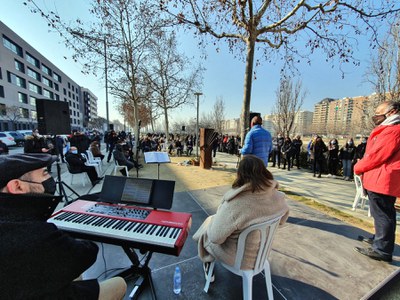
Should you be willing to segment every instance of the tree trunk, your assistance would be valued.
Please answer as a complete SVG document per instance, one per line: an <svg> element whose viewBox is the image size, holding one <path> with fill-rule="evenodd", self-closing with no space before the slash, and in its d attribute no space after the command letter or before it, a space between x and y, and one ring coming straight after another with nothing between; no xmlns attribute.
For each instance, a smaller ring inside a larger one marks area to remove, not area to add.
<svg viewBox="0 0 400 300"><path fill-rule="evenodd" d="M164 107L164 113L165 127L165 131L167 142L169 138L169 125L168 116L168 112L167 108Z"/></svg>
<svg viewBox="0 0 400 300"><path fill-rule="evenodd" d="M249 118L250 114L250 107L252 84L252 79L254 63L255 41L250 36L246 43L247 52L246 55L246 61L244 81L244 94L242 110L241 114L240 127L241 145L243 145L246 134L250 128L250 122Z"/></svg>

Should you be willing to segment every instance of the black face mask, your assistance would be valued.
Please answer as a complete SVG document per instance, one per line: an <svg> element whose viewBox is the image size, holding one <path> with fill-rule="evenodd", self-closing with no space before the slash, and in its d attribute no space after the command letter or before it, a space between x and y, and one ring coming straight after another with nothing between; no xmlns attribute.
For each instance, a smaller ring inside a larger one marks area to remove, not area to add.
<svg viewBox="0 0 400 300"><path fill-rule="evenodd" d="M44 189L44 193L54 195L56 191L56 183L52 176L42 182L37 182L25 180L19 180L26 182L38 184L42 184L42 185Z"/></svg>
<svg viewBox="0 0 400 300"><path fill-rule="evenodd" d="M381 124L386 118L386 114L382 114L378 115L374 115L372 118L373 123L377 126Z"/></svg>

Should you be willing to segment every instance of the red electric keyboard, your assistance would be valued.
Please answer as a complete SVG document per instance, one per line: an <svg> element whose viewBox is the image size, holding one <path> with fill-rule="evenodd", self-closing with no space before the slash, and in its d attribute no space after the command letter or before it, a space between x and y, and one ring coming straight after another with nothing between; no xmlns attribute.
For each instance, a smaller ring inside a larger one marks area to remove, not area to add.
<svg viewBox="0 0 400 300"><path fill-rule="evenodd" d="M178 256L186 240L188 233L188 226L190 226L191 214L178 212L154 210L141 207L78 200L56 212L46 222L53 223L60 229L68 232L78 238L86 239L149 251L170 254Z"/></svg>

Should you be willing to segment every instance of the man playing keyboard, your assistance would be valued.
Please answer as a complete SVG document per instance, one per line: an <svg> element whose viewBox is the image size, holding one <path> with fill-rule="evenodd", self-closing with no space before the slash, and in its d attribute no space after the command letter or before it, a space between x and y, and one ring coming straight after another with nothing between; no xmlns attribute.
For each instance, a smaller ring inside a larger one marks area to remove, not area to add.
<svg viewBox="0 0 400 300"><path fill-rule="evenodd" d="M17 154L6 156L0 156L0 262L1 269L0 276L0 294L3 299L122 299L126 291L126 282L120 277L115 277L99 283L96 279L90 280L75 280L96 261L98 248L93 242L74 239L59 229L53 224L46 222L62 197L54 195L56 188L56 184L53 178L47 172L46 167L55 161L58 157L46 154Z"/></svg>

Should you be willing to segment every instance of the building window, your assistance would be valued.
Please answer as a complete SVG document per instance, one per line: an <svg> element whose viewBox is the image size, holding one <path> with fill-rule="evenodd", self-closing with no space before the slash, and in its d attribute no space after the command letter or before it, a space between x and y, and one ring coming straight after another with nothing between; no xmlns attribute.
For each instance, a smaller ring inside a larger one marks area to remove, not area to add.
<svg viewBox="0 0 400 300"><path fill-rule="evenodd" d="M8 71L7 70L8 81L11 83L23 88L26 88L26 83L25 79L22 78Z"/></svg>
<svg viewBox="0 0 400 300"><path fill-rule="evenodd" d="M2 71L0 66L0 80L2 80Z"/></svg>
<svg viewBox="0 0 400 300"><path fill-rule="evenodd" d="M48 98L50 99L54 99L54 97L53 92L49 91L45 89L43 89L43 95Z"/></svg>
<svg viewBox="0 0 400 300"><path fill-rule="evenodd" d="M2 86L0 86L0 97L3 98L5 97L4 91L4 87Z"/></svg>
<svg viewBox="0 0 400 300"><path fill-rule="evenodd" d="M33 83L29 82L28 85L29 86L29 90L38 94L42 94L42 88L39 86Z"/></svg>
<svg viewBox="0 0 400 300"><path fill-rule="evenodd" d="M23 57L23 52L21 47L15 43L5 36L3 34L3 45L10 50L16 54L21 57Z"/></svg>
<svg viewBox="0 0 400 300"><path fill-rule="evenodd" d="M26 104L28 103L28 99L27 94L19 92L18 93L18 99L20 103L24 103Z"/></svg>
<svg viewBox="0 0 400 300"><path fill-rule="evenodd" d="M55 100L60 101L60 96L57 94L55 94Z"/></svg>
<svg viewBox="0 0 400 300"><path fill-rule="evenodd" d="M27 118L28 120L29 116L29 110L25 108L20 108L20 114L21 114L23 118Z"/></svg>
<svg viewBox="0 0 400 300"><path fill-rule="evenodd" d="M28 67L27 70L27 75L34 79L38 81L42 81L41 80L40 78L41 78L39 73L35 71Z"/></svg>
<svg viewBox="0 0 400 300"><path fill-rule="evenodd" d="M43 76L42 81L45 85L51 88L53 88L53 84L52 81L51 81L47 78Z"/></svg>
<svg viewBox="0 0 400 300"><path fill-rule="evenodd" d="M66 90L67 89L63 88L63 94L66 95Z"/></svg>
<svg viewBox="0 0 400 300"><path fill-rule="evenodd" d="M53 73L53 79L54 79L60 83L61 83L61 76L54 72Z"/></svg>
<svg viewBox="0 0 400 300"><path fill-rule="evenodd" d="M6 105L5 104L1 104L0 102L0 114L4 116L6 115Z"/></svg>
<svg viewBox="0 0 400 300"><path fill-rule="evenodd" d="M26 58L27 62L28 62L34 66L38 68L40 68L40 63L38 59L37 59L33 56L27 52L26 53Z"/></svg>
<svg viewBox="0 0 400 300"><path fill-rule="evenodd" d="M37 118L37 112L33 110L31 110L31 118L32 120L36 120Z"/></svg>
<svg viewBox="0 0 400 300"><path fill-rule="evenodd" d="M54 89L57 91L59 91L59 85L56 83L54 83Z"/></svg>
<svg viewBox="0 0 400 300"><path fill-rule="evenodd" d="M68 97L71 98L71 93L72 92L68 91Z"/></svg>
<svg viewBox="0 0 400 300"><path fill-rule="evenodd" d="M50 76L52 76L52 71L49 69L51 68L49 68L43 64L42 65L41 70L45 73Z"/></svg>
<svg viewBox="0 0 400 300"><path fill-rule="evenodd" d="M30 105L31 105L35 106L36 104L36 98L32 96L30 96L29 99Z"/></svg>
<svg viewBox="0 0 400 300"><path fill-rule="evenodd" d="M25 73L24 64L21 62L17 60L15 60L15 66L16 70L21 71L19 72Z"/></svg>

